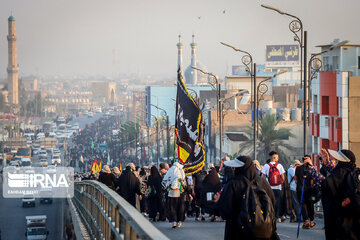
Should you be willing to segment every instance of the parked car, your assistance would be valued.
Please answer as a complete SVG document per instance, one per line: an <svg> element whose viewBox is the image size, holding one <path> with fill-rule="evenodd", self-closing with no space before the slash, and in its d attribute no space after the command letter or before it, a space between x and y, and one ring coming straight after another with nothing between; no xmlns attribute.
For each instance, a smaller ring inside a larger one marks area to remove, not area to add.
<svg viewBox="0 0 360 240"><path fill-rule="evenodd" d="M30 194L26 195L25 194L22 200L22 207L35 207L35 199L34 195Z"/></svg>
<svg viewBox="0 0 360 240"><path fill-rule="evenodd" d="M41 159L45 158L46 160L47 156L47 151L45 150L41 150L39 153L39 158Z"/></svg>
<svg viewBox="0 0 360 240"><path fill-rule="evenodd" d="M42 159L40 160L40 164L43 168L44 167L48 166L48 160L46 159Z"/></svg>
<svg viewBox="0 0 360 240"><path fill-rule="evenodd" d="M30 167L31 165L31 159L29 158L22 158L21 161L21 166L24 167Z"/></svg>

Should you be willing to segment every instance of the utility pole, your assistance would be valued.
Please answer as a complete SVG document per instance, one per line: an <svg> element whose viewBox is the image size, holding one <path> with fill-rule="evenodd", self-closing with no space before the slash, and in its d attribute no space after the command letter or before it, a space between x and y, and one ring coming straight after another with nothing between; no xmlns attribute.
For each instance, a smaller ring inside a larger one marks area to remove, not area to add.
<svg viewBox="0 0 360 240"><path fill-rule="evenodd" d="M218 113L219 131L219 160L221 164L222 156L222 124L223 120L222 115L222 102L220 102L221 96L220 88L221 86L219 82L218 85L218 94L217 92L218 98Z"/></svg>
<svg viewBox="0 0 360 240"><path fill-rule="evenodd" d="M169 122L169 117L170 116L166 115L166 130L167 146L167 156L168 164L170 164L170 137Z"/></svg>
<svg viewBox="0 0 360 240"><path fill-rule="evenodd" d="M254 108L254 125L253 129L254 141L254 160L257 160L257 123L258 119L257 116L258 108L256 99L257 99L256 81L256 63L254 63L253 66L253 84Z"/></svg>
<svg viewBox="0 0 360 240"><path fill-rule="evenodd" d="M156 119L156 133L157 149L157 167L159 167L160 155L160 151L159 136L159 122L157 118Z"/></svg>
<svg viewBox="0 0 360 240"><path fill-rule="evenodd" d="M152 164L150 162L150 158L151 154L150 156L151 151L150 142L150 127L151 126L147 125L147 137L148 141L147 139L148 149L148 153L147 155L148 159L147 163L148 161L148 165Z"/></svg>
<svg viewBox="0 0 360 240"><path fill-rule="evenodd" d="M303 114L304 122L303 128L304 134L303 132L304 140L304 155L308 154L307 153L307 101L308 97L307 90L307 31L304 31L304 45L303 43L304 51L303 50L304 59L303 57L304 63L303 65L304 69L304 73L303 71L304 77L303 75L304 83L304 110Z"/></svg>

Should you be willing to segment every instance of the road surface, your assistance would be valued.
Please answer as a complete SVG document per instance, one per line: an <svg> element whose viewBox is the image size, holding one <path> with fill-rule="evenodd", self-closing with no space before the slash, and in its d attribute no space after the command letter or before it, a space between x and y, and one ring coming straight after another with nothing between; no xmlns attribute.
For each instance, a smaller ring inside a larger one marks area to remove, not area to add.
<svg viewBox="0 0 360 240"><path fill-rule="evenodd" d="M26 224L25 217L31 215L47 215L47 225L49 232L48 240L60 240L65 239L62 237L64 230L64 211L65 199L53 199L53 204L40 204L39 199L36 199L36 206L29 208L22 208L22 199L17 199L3 198L2 191L2 182L1 180L0 185L1 196L0 197L0 221L1 239L10 240L14 240L25 239L25 232ZM92 119L84 116L74 119L71 123L79 122L80 128L85 128L85 125L93 122L101 117L101 114L96 114ZM38 167L40 166L38 156L32 156L32 165ZM61 157L62 161L61 165L63 166L64 162L63 157L63 149L61 149ZM48 162L51 166L51 158L49 153L48 156Z"/></svg>
<svg viewBox="0 0 360 240"><path fill-rule="evenodd" d="M156 227L169 238L172 240L213 240L219 240L224 239L224 235L225 223L218 221L214 222L206 221L197 221L193 218L188 218L183 224L181 228L172 229L171 225L168 221L164 222L153 222L153 225ZM317 225L313 229L309 229L305 230L301 229L300 230L299 240L325 240L324 232L323 227L323 219L316 219ZM288 220L284 223L277 224L278 232L280 239L285 240L292 240L296 239L297 223L289 223Z"/></svg>

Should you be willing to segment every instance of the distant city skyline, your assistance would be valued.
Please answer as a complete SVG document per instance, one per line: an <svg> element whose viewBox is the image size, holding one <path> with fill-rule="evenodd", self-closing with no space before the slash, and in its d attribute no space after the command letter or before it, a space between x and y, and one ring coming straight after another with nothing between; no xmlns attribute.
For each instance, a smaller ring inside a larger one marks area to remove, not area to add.
<svg viewBox="0 0 360 240"><path fill-rule="evenodd" d="M304 1L286 0L271 1L237 0L211 1L201 0L168 1L164 0L142 1L111 0L101 1L91 0L63 1L35 0L0 0L0 78L5 78L8 59L7 38L7 19L12 14L16 19L19 72L19 77L30 75L103 75L109 77L123 74L161 75L176 78L178 34L182 34L184 69L190 64L192 33L196 36L198 60L206 66L207 70L221 76L231 71L231 65L241 65L241 54L221 45L220 41L232 44L251 53L256 63L263 64L265 60L265 45L280 44L295 44L292 34L287 27L292 19L269 10L262 8L260 4L268 4L297 16L303 21L304 27L308 32L309 54L318 50L315 46L332 42L336 38L349 40L354 44L360 44L360 34L357 30L360 18L357 12L360 7L360 1L354 0L343 1L333 0Z"/></svg>

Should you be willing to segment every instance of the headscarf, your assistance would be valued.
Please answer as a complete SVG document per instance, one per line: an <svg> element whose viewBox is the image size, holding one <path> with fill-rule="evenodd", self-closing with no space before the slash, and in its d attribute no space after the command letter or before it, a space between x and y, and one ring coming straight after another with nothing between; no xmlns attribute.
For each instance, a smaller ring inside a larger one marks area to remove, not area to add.
<svg viewBox="0 0 360 240"><path fill-rule="evenodd" d="M110 174L111 172L110 167L108 165L104 165L103 170L102 168L102 172Z"/></svg>
<svg viewBox="0 0 360 240"><path fill-rule="evenodd" d="M215 168L212 168L210 172L205 178L202 184L203 184L203 189L205 193L208 192L217 192L221 189L220 180L219 176Z"/></svg>
<svg viewBox="0 0 360 240"><path fill-rule="evenodd" d="M156 191L160 193L161 189L161 183L162 179L160 174L156 166L152 166L151 169L151 173L148 179L148 185L150 186L152 185L156 190Z"/></svg>
<svg viewBox="0 0 360 240"><path fill-rule="evenodd" d="M121 176L121 173L118 167L114 167L113 170L115 175L119 176L120 174Z"/></svg>
<svg viewBox="0 0 360 240"><path fill-rule="evenodd" d="M247 156L239 156L237 159L243 162L244 162L244 166L236 168L235 169L235 176L243 176L247 177L250 181L256 177L257 175L256 169L253 166L252 160Z"/></svg>
<svg viewBox="0 0 360 240"><path fill-rule="evenodd" d="M166 187L168 187L171 183L180 178L181 180L185 180L185 174L183 169L183 165L177 162L176 161L170 169L169 169L164 177L163 181L165 182Z"/></svg>

